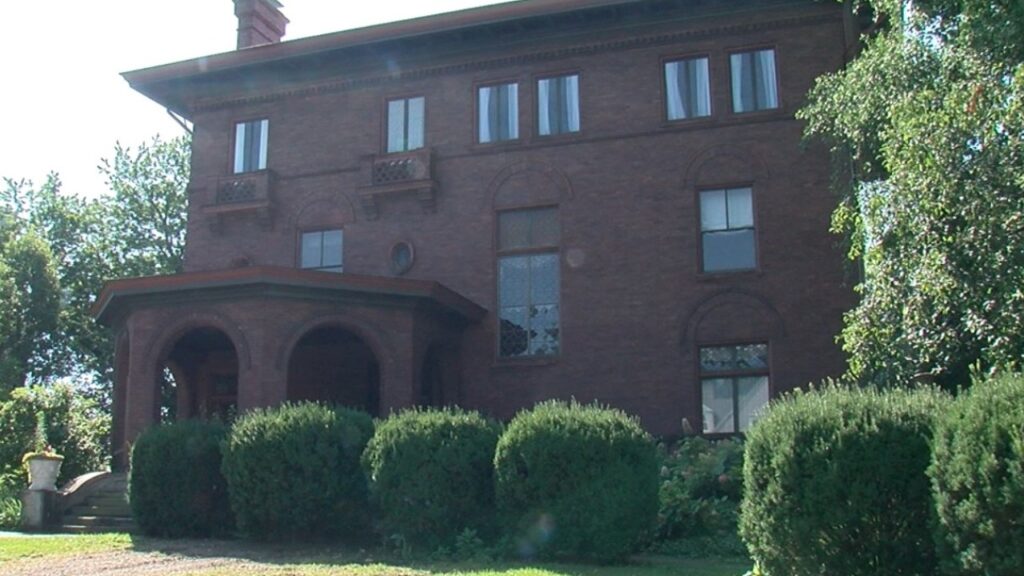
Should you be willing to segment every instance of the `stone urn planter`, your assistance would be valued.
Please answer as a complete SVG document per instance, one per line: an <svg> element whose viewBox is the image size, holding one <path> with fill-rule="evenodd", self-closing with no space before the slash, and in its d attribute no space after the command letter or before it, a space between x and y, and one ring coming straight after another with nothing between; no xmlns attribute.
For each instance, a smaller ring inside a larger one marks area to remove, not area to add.
<svg viewBox="0 0 1024 576"><path fill-rule="evenodd" d="M24 461L28 467L29 479L30 483L29 490L33 490L56 491L56 481L60 471L63 460L63 456L58 455L54 453L30 453L25 456Z"/></svg>

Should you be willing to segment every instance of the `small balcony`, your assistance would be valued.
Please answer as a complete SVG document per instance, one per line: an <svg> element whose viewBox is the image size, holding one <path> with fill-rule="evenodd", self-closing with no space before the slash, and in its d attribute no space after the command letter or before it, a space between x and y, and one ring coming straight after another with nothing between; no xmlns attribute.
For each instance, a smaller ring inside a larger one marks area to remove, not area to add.
<svg viewBox="0 0 1024 576"><path fill-rule="evenodd" d="M383 200L389 198L411 197L418 201L426 212L432 212L435 207L437 184L433 177L431 149L425 148L405 153L378 155L368 158L369 185L361 187L359 191L360 202L368 218L375 219L379 216L380 205Z"/></svg>
<svg viewBox="0 0 1024 576"><path fill-rule="evenodd" d="M232 214L241 214L251 213L263 223L269 226L271 222L273 193L275 174L269 170L237 174L216 178L213 201L203 207L203 212L214 217L211 223L218 232L221 228L225 217Z"/></svg>

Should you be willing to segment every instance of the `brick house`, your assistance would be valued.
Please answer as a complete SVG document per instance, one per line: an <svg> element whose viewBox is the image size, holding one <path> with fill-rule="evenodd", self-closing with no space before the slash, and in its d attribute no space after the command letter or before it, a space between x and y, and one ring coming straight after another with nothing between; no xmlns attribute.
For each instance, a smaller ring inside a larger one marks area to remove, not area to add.
<svg viewBox="0 0 1024 576"><path fill-rule="evenodd" d="M504 418L545 398L598 400L635 414L656 435L679 435L687 424L710 435L744 431L770 396L843 371L843 357L835 342L843 312L854 303L837 245L827 230L833 204L826 151L800 146L802 125L793 117L816 76L845 64L853 21L837 3L805 0L526 0L281 43L287 21L277 0L236 0L239 50L124 74L131 86L193 125L193 147L184 274L110 281L96 301L95 316L117 333L113 444L123 465L125 444L161 417L161 381L172 374L176 417L202 417L305 399L345 403L380 415L405 406L457 404Z"/></svg>

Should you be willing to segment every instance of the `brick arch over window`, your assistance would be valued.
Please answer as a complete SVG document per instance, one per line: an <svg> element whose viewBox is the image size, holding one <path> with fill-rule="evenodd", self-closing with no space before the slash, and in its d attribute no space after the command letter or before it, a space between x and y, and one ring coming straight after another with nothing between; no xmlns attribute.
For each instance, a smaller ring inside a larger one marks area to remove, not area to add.
<svg viewBox="0 0 1024 576"><path fill-rule="evenodd" d="M763 184L769 181L771 176L766 164L750 147L740 142L727 145L718 145L707 148L695 155L687 166L684 178L685 186L691 188L740 183L754 183Z"/></svg>
<svg viewBox="0 0 1024 576"><path fill-rule="evenodd" d="M567 176L556 168L540 162L521 162L507 167L500 171L490 184L489 189L492 200L492 208L496 211L519 207L560 204L572 199L573 189Z"/></svg>
<svg viewBox="0 0 1024 576"><path fill-rule="evenodd" d="M342 193L338 193L329 198L323 198L311 201L303 205L296 213L293 219L292 230L299 230L343 226L356 221L354 205L349 197Z"/></svg>
<svg viewBox="0 0 1024 576"><path fill-rule="evenodd" d="M243 333L230 321L224 316L215 312L198 312L187 314L172 324L161 336L150 343L145 358L155 358L161 361L166 358L180 339L188 333L196 329L209 328L221 331L228 337L234 347L238 360L239 370L249 369L251 365L251 357L249 345Z"/></svg>
<svg viewBox="0 0 1024 576"><path fill-rule="evenodd" d="M747 290L731 289L711 295L699 302L689 313L683 322L681 342L685 356L690 353L700 344L728 342L746 342L765 341L785 336L786 330L782 316L767 298Z"/></svg>

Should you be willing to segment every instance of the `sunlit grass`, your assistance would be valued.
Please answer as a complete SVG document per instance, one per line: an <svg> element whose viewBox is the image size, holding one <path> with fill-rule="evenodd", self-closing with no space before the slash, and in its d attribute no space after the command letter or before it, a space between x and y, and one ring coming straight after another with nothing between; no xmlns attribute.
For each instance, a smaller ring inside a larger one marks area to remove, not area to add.
<svg viewBox="0 0 1024 576"><path fill-rule="evenodd" d="M132 538L126 534L99 534L97 535L60 536L4 537L0 537L0 563L21 559L94 553L130 549L132 545Z"/></svg>

